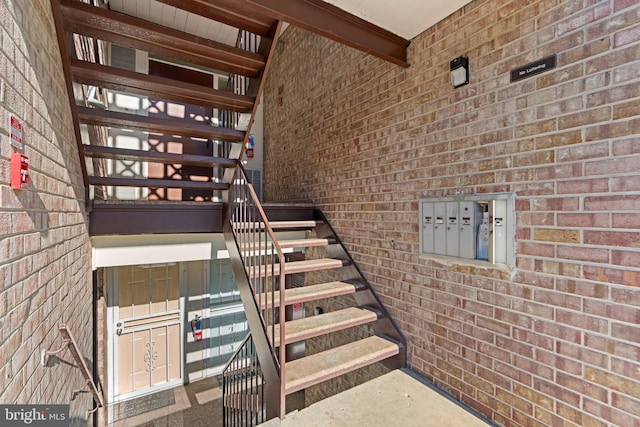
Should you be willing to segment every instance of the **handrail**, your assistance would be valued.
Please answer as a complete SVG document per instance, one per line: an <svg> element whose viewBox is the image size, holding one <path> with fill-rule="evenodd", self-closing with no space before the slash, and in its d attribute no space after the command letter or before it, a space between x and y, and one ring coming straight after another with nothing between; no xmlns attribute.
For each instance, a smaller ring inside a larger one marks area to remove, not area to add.
<svg viewBox="0 0 640 427"><path fill-rule="evenodd" d="M285 257L253 187L240 162L236 167L228 198L228 222L235 241L235 249L242 261L243 271L253 299L252 306L256 309L271 352L271 362L275 363L279 379L278 413L273 415L284 419L285 411L285 372L286 346L279 344L279 352L275 354L276 342L285 343L285 304L275 305L277 291L280 301L284 301L285 285ZM279 340L276 339L276 327L280 323ZM259 361L263 364L268 363L264 360ZM277 396L267 396L267 398L274 398ZM270 300L271 304L266 303Z"/></svg>
<svg viewBox="0 0 640 427"><path fill-rule="evenodd" d="M42 353L42 365L46 367L50 356L58 353L67 348L69 349L75 361L83 376L96 404L96 407L88 412L89 414L95 412L99 407L103 407L104 403L102 395L99 391L81 354L73 336L66 324L61 324L57 327L63 338L64 345L59 350L53 351L47 351ZM74 390L72 396L72 397L81 390Z"/></svg>

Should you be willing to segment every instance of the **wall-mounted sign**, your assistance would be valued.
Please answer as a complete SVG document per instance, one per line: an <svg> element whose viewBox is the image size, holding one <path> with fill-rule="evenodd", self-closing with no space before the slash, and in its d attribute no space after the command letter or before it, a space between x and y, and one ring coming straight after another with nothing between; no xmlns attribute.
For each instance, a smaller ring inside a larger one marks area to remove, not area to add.
<svg viewBox="0 0 640 427"><path fill-rule="evenodd" d="M553 55L547 57L530 63L512 70L511 73L511 82L513 82L527 78L550 70L556 68L557 62L557 57L554 53Z"/></svg>
<svg viewBox="0 0 640 427"><path fill-rule="evenodd" d="M16 189L20 189L28 187L29 175L29 161L28 157L20 153L12 153L11 162L11 188Z"/></svg>
<svg viewBox="0 0 640 427"><path fill-rule="evenodd" d="M10 134L9 134L11 145L21 150L23 147L23 125L22 121L13 115L10 115Z"/></svg>

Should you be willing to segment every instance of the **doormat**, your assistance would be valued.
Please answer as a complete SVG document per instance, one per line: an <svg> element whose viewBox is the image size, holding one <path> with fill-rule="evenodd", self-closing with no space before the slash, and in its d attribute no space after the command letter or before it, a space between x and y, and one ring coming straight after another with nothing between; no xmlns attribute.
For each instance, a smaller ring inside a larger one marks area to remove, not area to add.
<svg viewBox="0 0 640 427"><path fill-rule="evenodd" d="M175 404L175 394L173 389L171 389L144 396L118 404L114 420L115 421L132 417L161 408Z"/></svg>

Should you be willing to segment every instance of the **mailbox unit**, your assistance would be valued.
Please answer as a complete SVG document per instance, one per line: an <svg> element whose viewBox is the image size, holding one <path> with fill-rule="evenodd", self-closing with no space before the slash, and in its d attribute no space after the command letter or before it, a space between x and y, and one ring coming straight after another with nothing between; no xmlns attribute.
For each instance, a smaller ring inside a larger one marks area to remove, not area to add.
<svg viewBox="0 0 640 427"><path fill-rule="evenodd" d="M483 261L493 264L501 264L513 268L515 264L514 255L515 229L515 195L511 193L485 194L424 198L420 199L420 243L421 253Z"/></svg>

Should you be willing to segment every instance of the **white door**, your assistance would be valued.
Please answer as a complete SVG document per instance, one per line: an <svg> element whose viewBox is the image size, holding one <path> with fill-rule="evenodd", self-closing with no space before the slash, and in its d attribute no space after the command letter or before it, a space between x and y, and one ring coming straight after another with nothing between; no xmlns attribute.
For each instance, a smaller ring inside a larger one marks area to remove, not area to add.
<svg viewBox="0 0 640 427"><path fill-rule="evenodd" d="M114 343L113 347L114 371L114 387L116 399L137 395L182 383L180 292L180 273L177 263L156 265L118 267L116 270L113 300L114 304Z"/></svg>

